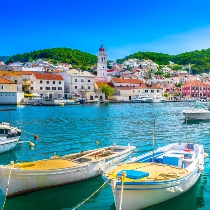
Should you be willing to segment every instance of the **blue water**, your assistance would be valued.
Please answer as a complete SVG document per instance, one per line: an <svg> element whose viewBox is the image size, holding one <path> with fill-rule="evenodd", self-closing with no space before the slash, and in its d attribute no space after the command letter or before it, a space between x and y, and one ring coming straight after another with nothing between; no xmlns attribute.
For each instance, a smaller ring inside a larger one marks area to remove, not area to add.
<svg viewBox="0 0 210 210"><path fill-rule="evenodd" d="M9 119L8 113L0 112L0 121L10 121L13 126L17 126L23 130L21 141L32 141L35 145L34 150L30 150L27 143L21 143L17 145L15 149L6 153L0 154L0 164L7 164L12 160L16 162L27 161L48 158L56 153L58 155L63 155L98 147L94 142L99 141L101 147L115 144L124 145L130 144L138 147L133 155L135 156L151 150L154 119L156 119L155 138L155 147L164 145L169 143L186 140L186 124L181 112L184 109L194 106L194 103L179 103L151 104L134 104L130 103L120 104L83 105L58 107L32 106L1 106L0 109L11 107L17 110L11 112ZM70 210L88 197L103 184L103 180L100 176L90 180L70 185L42 190L10 198L6 200L5 210ZM161 204L148 208L150 210L179 210L210 209L210 172L209 159L206 159L204 172L196 184L187 192L176 198ZM189 122L187 128L188 133L187 138L203 145L206 153L210 153L209 145L210 141L210 122ZM106 186L101 190L87 202L79 208L81 209L94 209L115 210L113 196L109 186ZM3 205L4 196L0 191L0 207ZM33 134L40 136L38 140L33 140Z"/></svg>

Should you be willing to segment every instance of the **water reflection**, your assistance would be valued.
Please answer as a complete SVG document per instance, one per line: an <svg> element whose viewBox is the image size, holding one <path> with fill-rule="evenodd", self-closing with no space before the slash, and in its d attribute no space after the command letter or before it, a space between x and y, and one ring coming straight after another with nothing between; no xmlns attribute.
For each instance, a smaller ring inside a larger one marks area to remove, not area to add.
<svg viewBox="0 0 210 210"><path fill-rule="evenodd" d="M41 190L18 196L14 197L8 198L6 202L5 210L24 210L28 209L33 210L52 210L71 209L73 208L88 197L95 191L103 184L103 180L101 177L97 177L90 180L82 182L64 186ZM98 193L91 198L93 202L97 199L98 195Z"/></svg>
<svg viewBox="0 0 210 210"><path fill-rule="evenodd" d="M189 190L181 195L175 198L160 204L147 208L147 210L168 210L170 205L170 210L184 209L185 210L194 210L205 206L204 195L204 191L205 187L207 184L207 178L205 175L201 175L201 176L194 186Z"/></svg>

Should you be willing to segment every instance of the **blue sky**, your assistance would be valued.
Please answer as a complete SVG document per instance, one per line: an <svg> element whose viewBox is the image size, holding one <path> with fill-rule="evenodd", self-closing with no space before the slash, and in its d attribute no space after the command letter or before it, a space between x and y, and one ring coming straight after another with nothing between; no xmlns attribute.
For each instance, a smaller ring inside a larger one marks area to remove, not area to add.
<svg viewBox="0 0 210 210"><path fill-rule="evenodd" d="M101 1L97 0L0 0L0 55L12 55L18 53L28 52L40 49L56 47L66 47L91 53L97 55L102 40L107 51L108 59L113 59L122 58L127 55L140 51L146 51L159 52L171 54L178 54L184 52L203 49L210 48L210 0L105 0Z"/></svg>

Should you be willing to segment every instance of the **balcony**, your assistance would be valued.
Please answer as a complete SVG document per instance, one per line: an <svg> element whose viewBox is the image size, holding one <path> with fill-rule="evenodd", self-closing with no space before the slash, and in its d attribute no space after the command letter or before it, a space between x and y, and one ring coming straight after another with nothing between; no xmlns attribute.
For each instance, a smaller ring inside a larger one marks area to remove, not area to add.
<svg viewBox="0 0 210 210"><path fill-rule="evenodd" d="M30 80L23 80L22 83L23 86L30 86L31 82Z"/></svg>

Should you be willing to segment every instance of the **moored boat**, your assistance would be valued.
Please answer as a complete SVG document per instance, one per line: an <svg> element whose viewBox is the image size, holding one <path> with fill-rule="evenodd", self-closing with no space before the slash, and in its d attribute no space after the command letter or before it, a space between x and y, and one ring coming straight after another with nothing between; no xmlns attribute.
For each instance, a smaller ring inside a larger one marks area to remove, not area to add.
<svg viewBox="0 0 210 210"><path fill-rule="evenodd" d="M61 185L77 182L91 178L99 175L105 170L125 160L125 158L131 154L135 148L134 146L116 146L116 145L99 149L91 150L79 153L77 153L60 157L56 156L51 157L50 159L40 160L32 162L16 163L12 163L12 161L10 165L0 165L0 186L3 193L6 196L23 193L24 192ZM8 188L7 190L8 178L11 174Z"/></svg>
<svg viewBox="0 0 210 210"><path fill-rule="evenodd" d="M0 135L0 153L3 153L8 151L14 148L18 142L19 138L18 136L12 136L4 135Z"/></svg>
<svg viewBox="0 0 210 210"><path fill-rule="evenodd" d="M7 135L9 137L16 137L19 141L20 135L21 137L22 132L19 128L11 126L10 123L4 122L0 122L0 136L3 135L3 136Z"/></svg>
<svg viewBox="0 0 210 210"><path fill-rule="evenodd" d="M210 112L209 108L208 108L202 104L196 104L195 108L186 110L183 110L182 113L185 117L185 119L190 120L210 120Z"/></svg>
<svg viewBox="0 0 210 210"><path fill-rule="evenodd" d="M153 100L153 102L158 103L165 103L166 101L167 100L160 95L156 95Z"/></svg>
<svg viewBox="0 0 210 210"><path fill-rule="evenodd" d="M205 153L202 145L191 143L188 144L184 143L173 143L159 148L153 151L134 158L124 164L120 164L106 171L103 176L105 180L110 180L110 184L114 195L116 210L126 210L143 209L148 207L168 200L180 195L188 190L195 184L203 170L204 159Z"/></svg>

